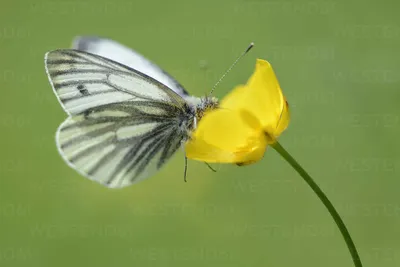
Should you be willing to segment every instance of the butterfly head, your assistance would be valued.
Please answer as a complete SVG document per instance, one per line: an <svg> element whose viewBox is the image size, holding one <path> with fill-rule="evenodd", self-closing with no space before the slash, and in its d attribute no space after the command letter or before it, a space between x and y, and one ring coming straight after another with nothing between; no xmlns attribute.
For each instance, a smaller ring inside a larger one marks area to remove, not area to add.
<svg viewBox="0 0 400 267"><path fill-rule="evenodd" d="M202 97L197 105L196 110L196 116L197 120L200 120L207 112L212 110L218 108L219 102L217 98L209 96L204 96L206 97Z"/></svg>

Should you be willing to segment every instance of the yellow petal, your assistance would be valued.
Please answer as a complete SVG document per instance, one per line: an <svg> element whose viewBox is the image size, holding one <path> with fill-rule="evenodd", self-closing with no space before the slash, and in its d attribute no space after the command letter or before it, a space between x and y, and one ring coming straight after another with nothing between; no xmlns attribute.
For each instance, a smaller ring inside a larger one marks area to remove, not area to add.
<svg viewBox="0 0 400 267"><path fill-rule="evenodd" d="M289 106L285 99L284 109L283 107L283 109L280 120L273 134L276 137L278 137L288 126L290 119Z"/></svg>
<svg viewBox="0 0 400 267"><path fill-rule="evenodd" d="M289 114L283 94L278 81L270 63L264 60L257 59L255 71L248 81L246 85L237 87L227 96L221 101L221 108L232 110L238 110L242 109L250 112L259 120L263 130L272 137L277 138L282 131L286 128L289 122Z"/></svg>
<svg viewBox="0 0 400 267"><path fill-rule="evenodd" d="M242 85L240 85L235 87L232 91L221 100L219 105L221 109L234 110L239 110L243 109L245 110L247 109L249 96L248 97L249 90L248 86Z"/></svg>
<svg viewBox="0 0 400 267"><path fill-rule="evenodd" d="M259 160L263 157L267 143L267 138L261 130L258 120L248 112L244 111L234 111L223 109L208 112L201 120L197 128L192 137L191 141L187 142L185 148L187 158L213 163L241 163L254 162Z"/></svg>

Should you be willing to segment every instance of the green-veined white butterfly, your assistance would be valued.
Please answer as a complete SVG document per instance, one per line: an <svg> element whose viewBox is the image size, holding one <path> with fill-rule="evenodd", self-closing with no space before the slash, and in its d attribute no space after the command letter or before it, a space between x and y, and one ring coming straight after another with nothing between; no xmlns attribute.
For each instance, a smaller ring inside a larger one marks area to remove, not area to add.
<svg viewBox="0 0 400 267"><path fill-rule="evenodd" d="M156 171L190 138L190 134L206 110L216 108L219 102L216 98L207 96L199 98L191 96L176 80L156 65L138 53L112 40L95 37L79 37L74 40L73 49L61 49L48 52L45 56L45 67L51 85L61 105L69 116L57 129L56 141L59 152L68 165L86 177L110 188L121 188L138 182L150 176Z"/></svg>
<svg viewBox="0 0 400 267"><path fill-rule="evenodd" d="M205 109L217 107L217 99L209 97L197 98L189 96L182 86L165 72L139 54L111 40L91 37L81 37L75 40L73 49L61 49L48 52L45 56L45 67L49 80L60 103L69 116L58 128L56 136L57 147L64 160L81 174L110 188L115 188L127 186L147 178L163 165L189 137Z"/></svg>

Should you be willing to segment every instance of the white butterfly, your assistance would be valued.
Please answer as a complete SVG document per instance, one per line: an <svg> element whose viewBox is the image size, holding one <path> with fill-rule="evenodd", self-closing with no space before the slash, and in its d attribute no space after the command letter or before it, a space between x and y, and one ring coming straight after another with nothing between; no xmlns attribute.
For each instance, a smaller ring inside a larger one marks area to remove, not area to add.
<svg viewBox="0 0 400 267"><path fill-rule="evenodd" d="M111 40L93 37L78 37L74 42L73 49L64 49L51 51L45 54L45 68L54 92L62 106L69 116L59 127L56 134L57 147L64 160L73 168L83 175L110 188L120 188L136 183L148 177L160 168L189 137L206 110L216 108L218 104L217 99L212 97L197 98L189 96L186 90L177 81L164 71L136 52Z"/></svg>

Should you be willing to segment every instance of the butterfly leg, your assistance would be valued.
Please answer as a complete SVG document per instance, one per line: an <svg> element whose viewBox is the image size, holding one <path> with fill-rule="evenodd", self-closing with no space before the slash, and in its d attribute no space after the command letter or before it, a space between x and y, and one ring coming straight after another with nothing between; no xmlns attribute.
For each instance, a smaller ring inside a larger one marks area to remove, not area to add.
<svg viewBox="0 0 400 267"><path fill-rule="evenodd" d="M187 172L187 158L185 154L185 160L184 175L184 182L187 182L186 178Z"/></svg>
<svg viewBox="0 0 400 267"><path fill-rule="evenodd" d="M182 146L181 146L183 150L184 156L185 165L184 166L184 182L187 182L186 178L187 176L187 159L186 152L182 141Z"/></svg>
<svg viewBox="0 0 400 267"><path fill-rule="evenodd" d="M211 171L216 172L217 172L213 167L206 162L204 162Z"/></svg>

